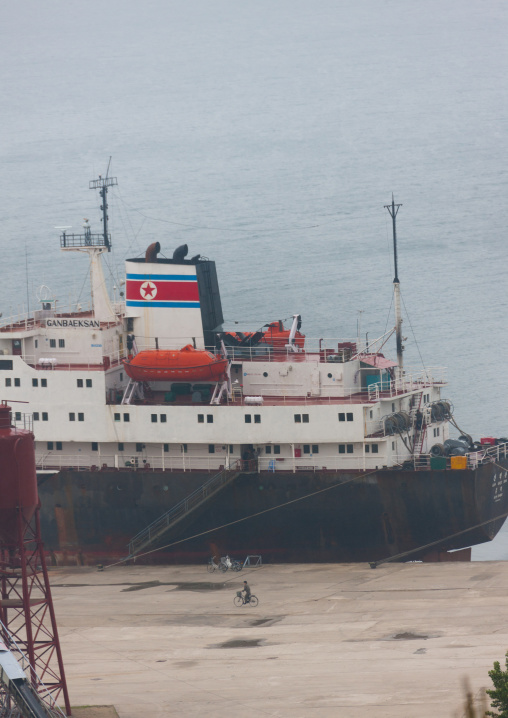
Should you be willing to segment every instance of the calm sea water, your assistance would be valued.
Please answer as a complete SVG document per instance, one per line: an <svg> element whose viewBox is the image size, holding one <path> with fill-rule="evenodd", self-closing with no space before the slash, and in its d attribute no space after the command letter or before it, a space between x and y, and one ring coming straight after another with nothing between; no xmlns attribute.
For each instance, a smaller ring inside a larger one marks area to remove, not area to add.
<svg viewBox="0 0 508 718"><path fill-rule="evenodd" d="M503 1L458 0L417 2L366 0L355 2L284 0L269 2L130 0L28 0L4 4L1 10L0 42L2 200L0 213L3 253L0 310L6 315L36 301L37 289L43 283L64 300L88 297L85 258L60 253L56 226L69 225L79 232L85 216L100 231L99 199L88 187L88 181L106 172L109 156L120 186L108 196L114 251L108 258L111 285L126 256L140 255L149 243L158 239L167 256L181 243L217 261L225 316L230 325L249 329L299 311L307 336L355 336L360 310L363 331L372 339L386 331L392 291L391 222L384 206L394 197L403 204L398 217L399 269L405 307L406 365L448 366L449 390L458 424L475 437L508 435L506 404L507 308L508 145L507 132L508 6ZM508 529L492 545L474 551L479 558L508 558Z"/></svg>

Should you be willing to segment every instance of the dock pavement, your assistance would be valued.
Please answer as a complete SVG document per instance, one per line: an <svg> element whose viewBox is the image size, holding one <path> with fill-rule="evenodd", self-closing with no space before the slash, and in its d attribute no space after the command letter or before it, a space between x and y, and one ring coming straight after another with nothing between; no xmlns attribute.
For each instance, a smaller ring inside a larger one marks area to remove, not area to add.
<svg viewBox="0 0 508 718"><path fill-rule="evenodd" d="M94 568L53 568L50 577L72 706L114 706L120 718L159 718L173 716L184 718L259 718L263 716L281 718L446 718L463 715L463 681L467 678L474 694L491 685L488 673L496 659L503 665L508 645L508 562L385 564L375 569L363 564L266 565L236 573L207 573L206 566L120 566L100 571ZM234 607L233 599L245 578L259 599L258 607Z"/></svg>

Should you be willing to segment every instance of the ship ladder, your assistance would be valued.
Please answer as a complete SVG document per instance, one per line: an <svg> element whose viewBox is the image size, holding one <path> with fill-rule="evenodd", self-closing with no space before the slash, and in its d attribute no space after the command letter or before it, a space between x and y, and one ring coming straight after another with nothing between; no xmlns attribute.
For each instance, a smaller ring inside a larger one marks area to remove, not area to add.
<svg viewBox="0 0 508 718"><path fill-rule="evenodd" d="M128 548L129 553L128 558L133 558L142 551L153 545L165 534L190 514L217 495L221 490L233 482L241 473L241 462L237 461L230 469L224 468L209 479L197 489L137 534L129 541Z"/></svg>
<svg viewBox="0 0 508 718"><path fill-rule="evenodd" d="M421 454L426 432L427 425L423 416L422 417L422 423L420 429L417 428L417 416L420 411L423 397L423 390L419 392L419 397L418 406L412 410L412 414L414 430L413 455L416 456Z"/></svg>

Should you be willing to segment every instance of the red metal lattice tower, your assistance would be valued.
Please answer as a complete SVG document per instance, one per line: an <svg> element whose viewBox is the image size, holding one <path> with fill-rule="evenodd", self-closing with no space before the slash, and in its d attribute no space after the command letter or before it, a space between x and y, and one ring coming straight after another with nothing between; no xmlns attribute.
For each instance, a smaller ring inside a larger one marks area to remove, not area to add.
<svg viewBox="0 0 508 718"><path fill-rule="evenodd" d="M63 701L68 716L71 712L58 633L40 530L39 505L35 467L34 435L30 430L11 427L11 408L2 403L0 411L0 619L11 634L56 703ZM0 634L1 638L7 643L9 638Z"/></svg>

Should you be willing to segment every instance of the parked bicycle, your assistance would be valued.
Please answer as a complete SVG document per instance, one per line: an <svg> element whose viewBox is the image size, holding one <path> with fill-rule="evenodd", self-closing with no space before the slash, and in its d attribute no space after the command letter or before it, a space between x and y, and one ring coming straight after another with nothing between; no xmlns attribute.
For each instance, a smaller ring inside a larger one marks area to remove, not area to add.
<svg viewBox="0 0 508 718"><path fill-rule="evenodd" d="M253 594L250 595L250 598L247 599L243 596L241 591L237 591L237 593L234 599L234 605L238 607L242 606L247 604L255 608L258 604L258 598Z"/></svg>
<svg viewBox="0 0 508 718"><path fill-rule="evenodd" d="M217 563L213 557L210 558L207 565L207 571L211 573L217 570L222 572L226 572L229 568L230 569L237 572L242 570L242 566L241 562L236 560L232 559L228 556L222 557Z"/></svg>
<svg viewBox="0 0 508 718"><path fill-rule="evenodd" d="M214 558L215 557L211 557L208 562L207 566L207 570L210 574L217 570L219 571L223 571L223 572L227 570L227 567L223 565L220 560L217 564Z"/></svg>
<svg viewBox="0 0 508 718"><path fill-rule="evenodd" d="M242 565L239 561L232 559L228 555L221 558L221 562L226 568L222 570L232 569L232 570L237 572L242 569Z"/></svg>

